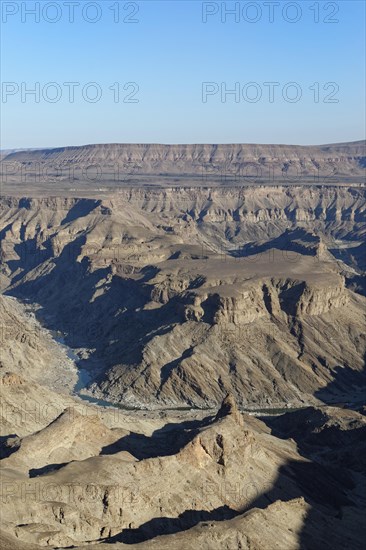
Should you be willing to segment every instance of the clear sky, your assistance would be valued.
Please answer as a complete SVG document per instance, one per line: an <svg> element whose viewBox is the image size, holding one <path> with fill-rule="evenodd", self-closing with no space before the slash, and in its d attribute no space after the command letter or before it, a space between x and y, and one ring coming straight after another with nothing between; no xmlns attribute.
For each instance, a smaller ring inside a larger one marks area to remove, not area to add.
<svg viewBox="0 0 366 550"><path fill-rule="evenodd" d="M1 127L1 148L46 147L116 142L195 143L274 143L319 144L363 139L365 134L365 5L363 1L318 2L301 0L297 2L248 2L154 1L126 2L122 0L13 2L1 1L2 14ZM224 10L237 10L232 16Z"/></svg>

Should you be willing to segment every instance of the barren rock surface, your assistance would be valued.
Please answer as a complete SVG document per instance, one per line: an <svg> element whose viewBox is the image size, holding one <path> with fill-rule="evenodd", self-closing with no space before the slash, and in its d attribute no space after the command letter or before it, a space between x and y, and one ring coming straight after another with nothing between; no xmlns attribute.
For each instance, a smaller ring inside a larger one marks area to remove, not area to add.
<svg viewBox="0 0 366 550"><path fill-rule="evenodd" d="M0 201L0 425L1 548L23 550L41 548L102 548L244 550L363 550L365 537L365 415L366 297L364 247L366 228L366 199L361 177L364 160L364 143L314 147L268 146L91 146L44 151L23 151L6 154L2 162L14 162L19 170L63 162L81 172L84 165L116 163L122 170L135 165L131 185L107 185L100 191L80 178L78 190L59 178L33 186L13 174L14 188L5 183ZM199 169L227 164L240 170L259 162L276 164L282 173L301 168L307 175L298 185L236 184L213 177L207 186L198 181ZM339 184L310 186L312 170L322 168L343 176Z"/></svg>
<svg viewBox="0 0 366 550"><path fill-rule="evenodd" d="M82 546L86 542L107 542L118 547L165 548L195 548L198 542L204 548L271 548L271 536L276 535L275 548L309 548L316 544L321 548L362 548L364 532L360 519L364 503L360 486L364 475L352 463L340 470L339 457L329 450L317 459L315 444L309 452L309 439L302 441L302 432L296 432L296 412L266 420L268 426L260 420L239 412L232 396L227 396L217 414L202 419L168 423L148 435L118 428L111 431L95 416L82 416L69 408L42 430L22 439L11 448L11 454L1 461L2 519L5 531L4 542L22 550L24 543L52 547ZM322 448L323 442L337 449L337 433L344 434L343 450L360 445L366 424L363 416L351 411L341 412L336 408L328 408L325 412L308 409L303 412L302 426L316 426L317 444ZM333 442L322 438L321 433L328 431L331 423L334 427ZM291 439L284 438L288 425L292 426ZM18 385L28 385L19 379Z"/></svg>
<svg viewBox="0 0 366 550"><path fill-rule="evenodd" d="M358 250L365 233L365 192L357 188L262 188L254 190L246 188L216 189L123 190L102 200L63 198L5 198L1 199L0 218L2 228L2 285L7 294L39 304L35 314L45 327L61 333L87 375L87 384L95 396L134 407L188 406L216 407L229 391L243 407L284 406L288 404L315 403L317 399L346 401L354 395L353 376L359 373L360 389L364 384L363 366L366 347L364 329L365 297L357 282L362 276L363 263L347 262L353 250ZM339 372L343 372L344 384L331 384ZM337 251L348 251L349 255L340 257Z"/></svg>

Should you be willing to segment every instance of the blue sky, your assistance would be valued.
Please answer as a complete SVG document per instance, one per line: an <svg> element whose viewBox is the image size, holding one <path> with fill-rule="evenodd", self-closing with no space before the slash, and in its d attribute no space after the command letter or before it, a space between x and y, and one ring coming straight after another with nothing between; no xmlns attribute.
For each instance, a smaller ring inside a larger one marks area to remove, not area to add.
<svg viewBox="0 0 366 550"><path fill-rule="evenodd" d="M231 10L237 2L160 1L127 2L112 0L74 2L74 22L70 22L70 9L65 2L39 2L39 22L25 10L34 8L37 2L6 2L2 0L1 148L44 147L114 142L197 143L283 143L314 144L363 139L365 132L364 88L365 84L365 4L361 1L319 2L275 2L273 23L266 2L238 2L239 12L226 18L221 5ZM70 87L64 82L75 82L74 102L70 102ZM269 101L269 82L275 82L273 102ZM207 89L213 92L202 100L202 91ZM113 21L119 3L119 22ZM25 91L37 88L37 97ZM236 94L225 94L225 90L236 89ZM97 93L102 97L94 102Z"/></svg>

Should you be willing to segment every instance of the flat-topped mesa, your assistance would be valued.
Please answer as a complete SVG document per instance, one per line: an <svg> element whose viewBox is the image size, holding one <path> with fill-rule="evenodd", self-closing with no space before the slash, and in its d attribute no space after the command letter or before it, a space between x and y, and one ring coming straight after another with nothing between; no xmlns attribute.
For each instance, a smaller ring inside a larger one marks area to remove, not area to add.
<svg viewBox="0 0 366 550"><path fill-rule="evenodd" d="M349 301L349 295L346 293L344 285L341 284L335 285L324 288L305 285L304 290L301 295L296 307L296 315L300 316L304 314L313 315L320 315L334 309L344 307Z"/></svg>
<svg viewBox="0 0 366 550"><path fill-rule="evenodd" d="M237 280L237 288L233 289L229 284L211 288L203 288L186 293L180 306L185 320L199 321L204 320L213 324L221 325L232 324L238 326L248 325L261 319L268 320L273 316L286 319L286 316L319 315L335 309L343 307L349 302L350 296L346 289L343 277L330 272L325 272L316 277L307 279L287 278L260 278L250 283L243 282L241 287Z"/></svg>
<svg viewBox="0 0 366 550"><path fill-rule="evenodd" d="M252 163L258 163L260 177L266 178L274 171L286 184L300 175L310 177L315 181L324 175L324 179L334 174L363 175L363 161L365 157L365 141L348 143L317 146L281 145L271 144L101 144L12 152L3 159L3 163L12 163L12 168L25 166L29 170L31 165L47 166L47 174L60 173L64 176L69 174L71 168L81 170L85 167L96 166L106 171L123 176L150 174L180 174L199 175L201 179L212 177L240 177L245 182L251 173ZM273 171L267 171L270 165Z"/></svg>
<svg viewBox="0 0 366 550"><path fill-rule="evenodd" d="M235 296L219 296L217 300L218 307L214 316L214 323L221 324L232 323L239 326L251 323L261 318L268 317L268 312L266 309L263 299L263 293L260 284L255 288L251 289L248 291L243 291Z"/></svg>

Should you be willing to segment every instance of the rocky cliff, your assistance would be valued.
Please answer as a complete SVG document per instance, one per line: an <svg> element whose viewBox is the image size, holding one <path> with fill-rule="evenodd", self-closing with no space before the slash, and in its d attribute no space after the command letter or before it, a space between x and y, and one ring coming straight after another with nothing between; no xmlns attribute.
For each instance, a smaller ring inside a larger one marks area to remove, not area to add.
<svg viewBox="0 0 366 550"><path fill-rule="evenodd" d="M140 407L191 405L214 406L230 390L242 405L253 407L313 400L317 393L339 400L341 391L333 389L332 380L340 366L349 370L349 392L353 369L361 373L364 362L364 297L347 289L355 277L362 277L362 268L346 261L358 249L365 234L366 209L365 192L361 188L315 187L262 187L256 188L212 188L128 189L100 198L44 197L4 198L0 201L1 267L0 285L7 294L39 303L39 318L50 328L61 332L69 346L78 351L81 365L89 371L92 392L107 399ZM334 250L351 251L338 257Z"/></svg>

